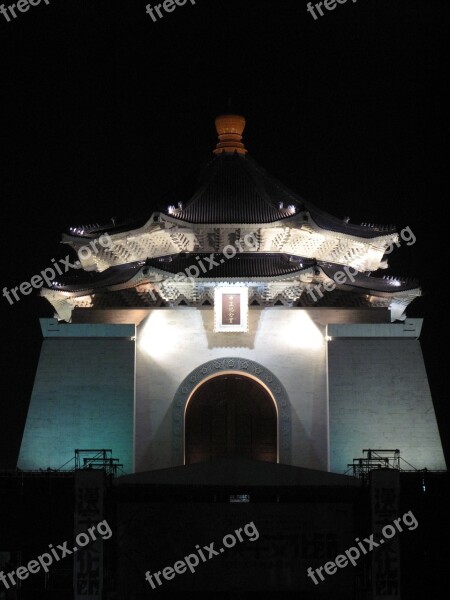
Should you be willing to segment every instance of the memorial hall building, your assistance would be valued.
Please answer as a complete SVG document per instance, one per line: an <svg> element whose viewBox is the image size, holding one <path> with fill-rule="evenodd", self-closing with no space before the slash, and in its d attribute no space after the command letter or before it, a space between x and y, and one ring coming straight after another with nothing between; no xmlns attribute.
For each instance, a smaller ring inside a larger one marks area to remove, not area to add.
<svg viewBox="0 0 450 600"><path fill-rule="evenodd" d="M219 140L205 165L201 166L195 188L175 190L170 200L157 209L142 207L141 218L73 226L61 238L77 256L76 268L62 275L40 294L54 307L54 318L40 319L43 342L18 462L21 470L58 469L73 458L75 449L110 449L128 475L238 458L339 474L365 449L396 449L416 469L443 470L445 462L420 344L422 319L407 317L407 307L421 293L418 281L384 275L390 252L400 244L400 232L391 226L352 223L348 217L329 214L273 177L248 152L243 140L246 119L238 115L221 115L215 123Z"/></svg>

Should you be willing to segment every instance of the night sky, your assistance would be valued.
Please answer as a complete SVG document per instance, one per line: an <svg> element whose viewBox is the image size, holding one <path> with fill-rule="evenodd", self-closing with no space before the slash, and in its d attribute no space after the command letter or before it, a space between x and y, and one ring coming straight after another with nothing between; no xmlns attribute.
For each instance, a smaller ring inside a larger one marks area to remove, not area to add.
<svg viewBox="0 0 450 600"><path fill-rule="evenodd" d="M0 13L1 91L1 186L2 210L1 287L16 287L69 253L59 242L67 227L150 213L168 193L208 159L216 142L214 118L224 112L239 112L248 119L243 141L254 159L292 189L337 217L349 216L352 223L371 222L410 227L418 240L412 247L404 245L389 256L389 274L416 276L425 294L409 307L408 317L424 317L422 345L448 464L450 451L446 331L447 304L443 286L446 278L448 193L444 183L444 87L449 73L444 58L449 13L448 0L360 0L343 4L316 20L307 12L305 0L197 0L194 7L190 1L155 23L145 11L146 0L49 0L8 22ZM41 343L39 317L53 317L53 308L36 293L10 305L2 296L2 401L0 417L0 469L15 467Z"/></svg>

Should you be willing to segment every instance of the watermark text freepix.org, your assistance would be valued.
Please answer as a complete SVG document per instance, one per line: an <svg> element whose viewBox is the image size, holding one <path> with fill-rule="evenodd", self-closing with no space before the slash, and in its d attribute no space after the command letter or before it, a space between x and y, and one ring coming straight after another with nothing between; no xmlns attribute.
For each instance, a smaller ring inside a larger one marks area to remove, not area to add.
<svg viewBox="0 0 450 600"><path fill-rule="evenodd" d="M48 5L50 4L50 0L18 0L18 2L11 4L6 7L4 3L0 5L0 13L3 15L7 22L11 22L11 18L16 19L18 15L16 10L20 13L24 13L28 11L32 7L38 6L41 2L41 1Z"/></svg>
<svg viewBox="0 0 450 600"><path fill-rule="evenodd" d="M242 253L244 250L242 243L243 241L246 247L252 250L257 250L259 246L255 234L251 233L235 241L235 246L230 244L224 247L222 251L223 257L217 263L214 259L214 253L210 254L209 258L205 257L204 259L208 265L205 265L198 255L196 258L198 266L192 265L186 268L184 272L177 273L174 277L174 281L183 281L187 278L192 284L200 276L201 272L204 273L232 258L236 255L238 250Z"/></svg>
<svg viewBox="0 0 450 600"><path fill-rule="evenodd" d="M324 2L318 2L313 6L313 2L308 2L307 6L307 10L313 17L317 21L318 17L315 11L316 10L319 15L323 17L325 13L324 13L322 9L322 5L327 11L331 11L336 8L338 4L346 4L348 0L324 0ZM352 0L353 4L357 2L357 0Z"/></svg>
<svg viewBox="0 0 450 600"><path fill-rule="evenodd" d="M409 511L401 517L394 520L392 524L388 524L383 527L382 532L383 537L377 542L373 539L375 534L372 534L361 542L358 538L354 538L359 547L354 546L345 551L345 554L337 555L334 561L329 561L323 566L319 567L314 570L309 566L307 570L307 575L311 578L315 585L319 584L316 575L323 581L325 580L322 571L324 570L327 575L332 575L336 573L339 568L345 568L350 562L354 567L361 556L361 552L365 555L374 549L384 544L385 540L389 540L395 536L399 532L403 531L401 521L411 531L417 528L418 522L412 512L413 511ZM365 541L367 547L363 546Z"/></svg>
<svg viewBox="0 0 450 600"><path fill-rule="evenodd" d="M341 285L347 283L349 279L353 283L356 281L354 276L358 273L357 269L347 266L342 270L336 271L333 277L333 281L312 285L308 285L306 288L307 293L308 293L314 302L318 302L319 298L323 298L324 296L322 289L328 292L333 291L336 287L337 284Z"/></svg>
<svg viewBox="0 0 450 600"><path fill-rule="evenodd" d="M415 235L409 226L401 230L399 236L400 234L400 239L395 242L390 244L388 248L385 250L384 254L386 255L391 254L395 247L399 248L401 244L401 240L405 242L407 246L411 246L416 243L417 239Z"/></svg>
<svg viewBox="0 0 450 600"><path fill-rule="evenodd" d="M97 541L97 532L103 540L108 540L112 535L112 531L106 520L104 520L91 527L85 532L81 532L76 536L75 541L77 545L70 549L67 547L68 543L67 541L62 544L57 545L57 549L51 544L49 544L50 552L46 552L38 556L36 560L32 560L25 566L19 566L17 569L6 574L0 570L0 580L6 589L10 589L11 585L16 586L19 580L24 580L28 578L30 574L36 574L42 569L48 574L49 568L53 563L55 558L56 562L78 551L78 549L86 546L93 541ZM59 549L61 555L57 554Z"/></svg>
<svg viewBox="0 0 450 600"><path fill-rule="evenodd" d="M16 301L20 301L19 292L24 295L29 295L35 289L40 289L45 283L50 287L51 283L57 275L61 275L66 272L71 268L76 269L80 266L80 262L70 263L68 254L64 259L57 260L51 258L52 266L41 271L39 275L34 275L29 282L22 282L19 286L9 289L5 286L3 289L3 295L11 305ZM89 245L78 248L78 255L82 258L87 259L94 253L98 253L97 240L92 240ZM104 234L99 237L98 242L101 247L111 249L113 244L112 240L108 234ZM63 271L58 262L65 267ZM13 295L15 300L10 297Z"/></svg>
<svg viewBox="0 0 450 600"><path fill-rule="evenodd" d="M162 19L164 16L161 9L163 9L166 13L170 13L174 11L177 7L181 7L185 5L189 1L192 5L196 5L196 0L165 0L161 3L153 6L150 4L146 4L146 11L152 18L153 22L157 22L158 18ZM156 12L157 18L155 15Z"/></svg>
<svg viewBox="0 0 450 600"><path fill-rule="evenodd" d="M331 281L306 286L306 291L310 298L315 302L324 297L323 291L330 292L335 290L336 286L337 285L347 284L349 280L352 284L356 281L355 276L358 272L358 270L352 267L346 266L343 270L339 270L335 272ZM410 227L409 226L401 230L400 235L400 239L391 243L385 251L384 256L392 253L394 247L400 247L402 239L408 247L416 243L417 239Z"/></svg>
<svg viewBox="0 0 450 600"><path fill-rule="evenodd" d="M193 553L185 556L183 560L176 561L173 567L168 566L163 569L152 574L149 570L145 574L145 578L152 588L156 589L154 578L160 587L163 583L161 576L168 581L174 578L177 574L182 575L189 569L193 574L200 563L200 561L205 562L213 557L225 552L225 548L232 548L237 544L237 539L241 542L246 541L241 533L243 531L249 541L256 541L259 537L259 533L253 521L240 528L236 529L234 533L225 535L222 541L224 547L220 547L218 550L214 549L214 542L201 548L198 544L195 546L197 553Z"/></svg>
<svg viewBox="0 0 450 600"><path fill-rule="evenodd" d="M255 251L259 249L259 245L255 233L250 233L234 241L235 245L226 245L220 253L224 256L216 262L215 257L217 253L210 253L210 257L204 257L196 256L197 265L192 265L174 275L170 275L167 279L175 282L195 284L196 280L202 273L206 273L229 259L234 258L238 251L241 253L245 251L244 244L246 248ZM150 293L153 302L157 300L155 292L160 293L160 286L156 283Z"/></svg>

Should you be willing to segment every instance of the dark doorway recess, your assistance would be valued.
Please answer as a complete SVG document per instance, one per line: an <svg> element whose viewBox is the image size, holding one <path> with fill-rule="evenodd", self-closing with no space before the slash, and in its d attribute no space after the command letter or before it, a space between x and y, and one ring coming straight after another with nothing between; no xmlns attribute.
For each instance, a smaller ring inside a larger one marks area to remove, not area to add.
<svg viewBox="0 0 450 600"><path fill-rule="evenodd" d="M277 416L275 404L267 390L256 381L244 375L234 374L224 374L208 380L196 390L187 407L185 422L185 462L188 464L233 457L251 458L269 462L277 462Z"/></svg>

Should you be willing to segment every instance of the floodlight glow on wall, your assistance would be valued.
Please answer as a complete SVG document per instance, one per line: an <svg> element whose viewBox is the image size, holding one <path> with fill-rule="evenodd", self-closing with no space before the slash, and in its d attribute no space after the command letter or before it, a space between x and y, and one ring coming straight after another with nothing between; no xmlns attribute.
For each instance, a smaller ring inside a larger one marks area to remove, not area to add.
<svg viewBox="0 0 450 600"><path fill-rule="evenodd" d="M277 307L267 309L268 311L277 310L281 310L284 318L279 321L275 330L271 328L270 321L265 322L264 311L261 317L256 336L255 344L260 342L258 338L265 339L270 331L270 337L288 351L292 349L294 351L300 349L313 350L320 350L325 344L325 335L309 316L306 310L298 309L293 309L287 310L283 308L279 309Z"/></svg>
<svg viewBox="0 0 450 600"><path fill-rule="evenodd" d="M154 310L149 316L144 324L141 332L139 335L139 344L142 349L157 362L166 359L172 354L176 354L179 344L181 336L180 329L171 317L170 311L162 310Z"/></svg>

